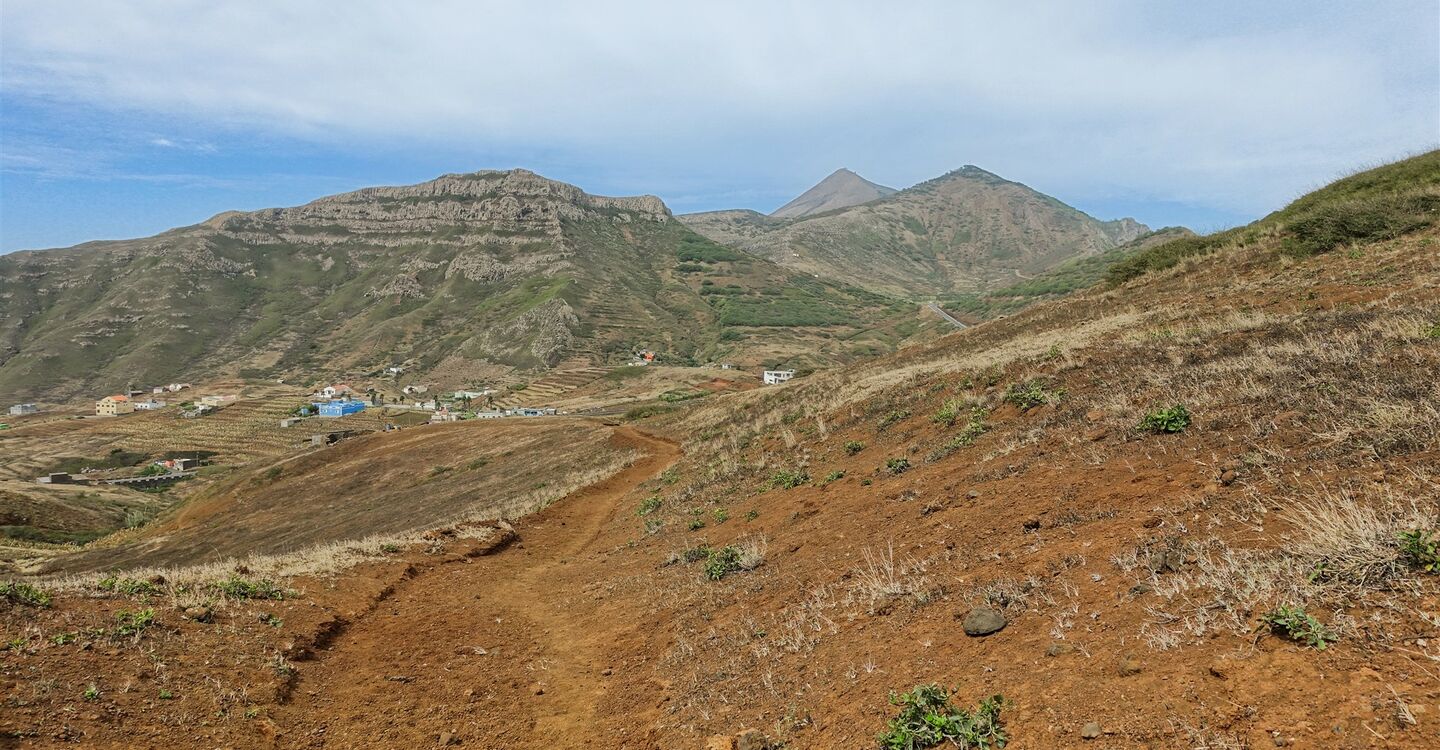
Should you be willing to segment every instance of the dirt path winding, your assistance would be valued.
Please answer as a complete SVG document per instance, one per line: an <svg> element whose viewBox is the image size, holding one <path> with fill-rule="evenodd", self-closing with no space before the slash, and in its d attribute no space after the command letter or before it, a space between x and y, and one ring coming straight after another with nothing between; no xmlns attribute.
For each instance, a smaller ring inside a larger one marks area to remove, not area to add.
<svg viewBox="0 0 1440 750"><path fill-rule="evenodd" d="M624 604L607 600L594 573L610 554L596 542L622 500L640 483L664 470L680 456L680 448L666 440L621 426L612 439L643 454L627 469L570 495L518 524L519 539L498 555L421 562L372 609L355 617L314 661L302 662L290 703L274 713L280 747L432 747L449 742L471 747L588 747L603 719L595 714L615 665L606 662L615 645L643 636L643 625L624 615Z"/></svg>

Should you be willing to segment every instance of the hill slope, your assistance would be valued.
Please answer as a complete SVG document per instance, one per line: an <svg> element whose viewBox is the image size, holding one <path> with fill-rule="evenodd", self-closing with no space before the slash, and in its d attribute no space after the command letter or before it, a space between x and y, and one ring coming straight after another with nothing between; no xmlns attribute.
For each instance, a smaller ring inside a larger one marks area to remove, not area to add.
<svg viewBox="0 0 1440 750"><path fill-rule="evenodd" d="M789 747L907 747L895 693L941 684L963 708L999 694L997 726L1015 748L1433 747L1440 723L1434 644L1440 585L1433 542L1440 533L1440 413L1434 373L1440 366L1440 212L1408 210L1434 200L1433 170L1360 214L1343 190L1301 204L1304 217L1370 217L1360 227L1398 227L1305 253L1310 230L1258 221L1233 241L1110 287L1084 291L913 348L776 387L709 399L637 426L682 441L683 453L634 429L637 466L518 522L518 537L476 542L452 527L376 556L346 574L289 579L293 597L258 602L230 594L187 616L196 595L269 570L213 566L146 582L41 581L58 592L50 606L0 605L12 707L0 729L18 736L114 745L202 740L208 745L571 747L728 747L744 728ZM155 628L110 635L140 608L153 608ZM332 503L297 491L290 503ZM323 456L296 468L321 471Z"/></svg>
<svg viewBox="0 0 1440 750"><path fill-rule="evenodd" d="M1097 254L1140 237L1148 228L1130 219L1103 222L1046 195L973 166L966 167L866 204L785 220L742 211L711 212L680 216L681 220L706 237L752 252L789 268L886 293L909 296L978 291L1011 283L1073 258Z"/></svg>
<svg viewBox="0 0 1440 750"><path fill-rule="evenodd" d="M141 240L90 243L67 249L0 256L0 392L14 399L53 398L218 373L297 378L371 371L403 361L416 376L440 368L459 384L519 370L541 370L569 356L601 363L625 360L634 349L647 348L678 362L724 357L740 363L816 350L814 335L845 338L900 310L872 294L802 277L704 239L677 222L657 197L602 198L522 170L449 175L420 185L364 189L291 208L224 214L204 223Z"/></svg>
<svg viewBox="0 0 1440 750"><path fill-rule="evenodd" d="M882 198L895 193L895 189L870 182L849 169L841 168L802 194L770 214L771 218L786 219L797 218L858 205Z"/></svg>

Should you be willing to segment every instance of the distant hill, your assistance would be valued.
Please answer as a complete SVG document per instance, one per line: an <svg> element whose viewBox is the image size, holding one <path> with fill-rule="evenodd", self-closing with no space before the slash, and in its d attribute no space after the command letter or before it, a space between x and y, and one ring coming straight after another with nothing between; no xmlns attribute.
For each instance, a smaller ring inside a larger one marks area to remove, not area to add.
<svg viewBox="0 0 1440 750"><path fill-rule="evenodd" d="M971 165L940 177L863 204L786 219L745 211L722 211L680 216L681 220L704 236L762 256L789 268L886 293L913 297L962 292L976 292L1007 285L1047 270L1070 259L1098 254L1143 236L1149 228L1131 219L1100 221L1056 199Z"/></svg>
<svg viewBox="0 0 1440 750"><path fill-rule="evenodd" d="M413 377L440 371L451 381L470 382L544 369L570 357L600 364L622 362L639 348L659 351L662 361L772 361L803 353L816 364L845 357L844 348L819 346L818 341L851 340L876 321L913 311L881 296L782 269L768 261L718 244L690 231L654 196L607 199L523 170L448 175L415 186L367 188L290 208L224 213L200 224L137 240L89 243L67 249L21 252L0 257L0 392L12 399L62 398L209 374L297 378L364 373L402 362ZM859 337L866 347L888 347L887 335Z"/></svg>
<svg viewBox="0 0 1440 750"><path fill-rule="evenodd" d="M786 219L797 218L858 205L882 198L897 192L894 188L883 186L866 180L849 169L842 168L837 170L807 191L770 214L772 218Z"/></svg>

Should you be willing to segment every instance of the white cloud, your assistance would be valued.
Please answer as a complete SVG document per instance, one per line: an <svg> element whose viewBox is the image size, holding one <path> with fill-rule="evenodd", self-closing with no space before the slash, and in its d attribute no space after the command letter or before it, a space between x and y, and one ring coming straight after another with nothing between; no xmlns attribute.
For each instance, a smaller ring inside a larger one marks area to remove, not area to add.
<svg viewBox="0 0 1440 750"><path fill-rule="evenodd" d="M1211 6L1218 21L1159 10L1154 3L594 2L210 2L5 0L3 30L5 87L12 92L323 140L378 139L448 146L474 144L488 152L546 149L603 165L625 159L660 188L735 190L752 180L802 183L844 163L877 180L904 185L970 161L1057 192L1123 193L1245 211L1261 211L1348 166L1440 142L1440 54L1434 2L1384 2L1353 10L1296 2L1262 17L1244 4ZM168 135L152 144L194 149L196 145Z"/></svg>

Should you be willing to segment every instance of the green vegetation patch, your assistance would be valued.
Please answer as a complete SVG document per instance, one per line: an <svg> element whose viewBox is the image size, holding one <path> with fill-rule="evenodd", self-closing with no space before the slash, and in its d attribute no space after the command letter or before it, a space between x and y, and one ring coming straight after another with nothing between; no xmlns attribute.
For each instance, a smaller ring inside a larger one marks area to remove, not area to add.
<svg viewBox="0 0 1440 750"><path fill-rule="evenodd" d="M972 711L955 706L945 688L937 684L917 685L911 692L896 694L891 692L890 703L900 709L897 716L889 720L885 731L877 736L879 747L885 750L916 750L944 745L965 750L985 750L1004 748L1009 738L1000 719L1000 713L1007 701L999 694L985 699Z"/></svg>
<svg viewBox="0 0 1440 750"><path fill-rule="evenodd" d="M1138 426L1140 430L1154 433L1173 434L1182 432L1191 424L1192 418L1187 408L1182 404L1176 404L1170 407L1152 410L1143 417Z"/></svg>
<svg viewBox="0 0 1440 750"><path fill-rule="evenodd" d="M9 603L42 608L50 606L53 600L52 594L27 582L11 581L0 585L0 599Z"/></svg>
<svg viewBox="0 0 1440 750"><path fill-rule="evenodd" d="M1324 650L1328 644L1338 640L1336 634L1311 615L1305 612L1303 608L1283 605L1263 615L1261 620L1275 634L1307 645L1318 650Z"/></svg>

